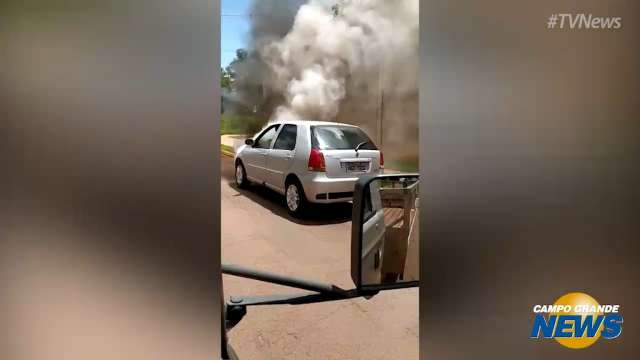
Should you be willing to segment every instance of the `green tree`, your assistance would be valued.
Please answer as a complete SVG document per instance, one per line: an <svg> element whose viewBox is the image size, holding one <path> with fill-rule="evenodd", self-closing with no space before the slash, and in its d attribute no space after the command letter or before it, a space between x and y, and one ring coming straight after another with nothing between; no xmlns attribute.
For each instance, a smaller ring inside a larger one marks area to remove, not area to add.
<svg viewBox="0 0 640 360"><path fill-rule="evenodd" d="M221 84L220 82L221 89L225 89L229 91L233 90L232 89L232 80L231 76L228 71L223 68L221 68Z"/></svg>
<svg viewBox="0 0 640 360"><path fill-rule="evenodd" d="M238 64L246 60L248 55L247 51L243 49L236 49L236 57L231 61L227 67L221 69L221 88L230 91L234 90L234 85L236 78L237 72L235 68Z"/></svg>

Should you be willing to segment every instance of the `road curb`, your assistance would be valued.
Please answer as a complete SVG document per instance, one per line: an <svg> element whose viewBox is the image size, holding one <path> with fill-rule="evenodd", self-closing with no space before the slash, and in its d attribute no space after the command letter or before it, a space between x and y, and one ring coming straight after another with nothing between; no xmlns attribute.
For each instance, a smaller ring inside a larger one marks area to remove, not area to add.
<svg viewBox="0 0 640 360"><path fill-rule="evenodd" d="M222 144L220 145L221 153L226 156L233 157L235 156L235 150L232 146L224 144Z"/></svg>
<svg viewBox="0 0 640 360"><path fill-rule="evenodd" d="M221 154L226 156L234 158L235 154L228 151L224 150L221 149Z"/></svg>

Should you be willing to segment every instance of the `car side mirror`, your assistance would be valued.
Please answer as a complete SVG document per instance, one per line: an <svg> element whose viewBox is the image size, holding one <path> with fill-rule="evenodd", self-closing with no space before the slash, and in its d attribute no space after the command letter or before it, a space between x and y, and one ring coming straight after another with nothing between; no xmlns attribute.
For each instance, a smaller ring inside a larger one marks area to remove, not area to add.
<svg viewBox="0 0 640 360"><path fill-rule="evenodd" d="M380 290L419 286L419 174L387 174L360 178L355 185L353 203L351 245L351 273L352 279L359 290Z"/></svg>
<svg viewBox="0 0 640 360"><path fill-rule="evenodd" d="M254 142L254 140L250 138L249 138L245 140L245 144L249 146L253 146Z"/></svg>

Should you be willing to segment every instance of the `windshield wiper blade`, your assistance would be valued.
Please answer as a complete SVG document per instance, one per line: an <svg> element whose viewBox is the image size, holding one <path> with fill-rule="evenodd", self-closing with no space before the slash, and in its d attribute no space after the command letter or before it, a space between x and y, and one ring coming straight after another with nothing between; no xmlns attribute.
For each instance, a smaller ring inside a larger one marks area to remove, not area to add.
<svg viewBox="0 0 640 360"><path fill-rule="evenodd" d="M247 278L260 281L272 283L285 286L292 287L324 294L330 294L344 296L348 291L332 284L327 284L309 280L291 277L286 276L230 264L221 264L221 269L224 274Z"/></svg>
<svg viewBox="0 0 640 360"><path fill-rule="evenodd" d="M355 147L355 151L358 152L359 149L363 146L369 143L369 141L364 141L360 143Z"/></svg>

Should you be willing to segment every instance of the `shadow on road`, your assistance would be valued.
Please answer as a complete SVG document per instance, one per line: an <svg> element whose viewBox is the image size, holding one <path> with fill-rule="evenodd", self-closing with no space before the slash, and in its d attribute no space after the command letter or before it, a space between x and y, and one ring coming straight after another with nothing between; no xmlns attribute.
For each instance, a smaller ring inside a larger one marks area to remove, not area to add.
<svg viewBox="0 0 640 360"><path fill-rule="evenodd" d="M284 197L276 192L263 186L253 185L246 189L240 189L236 186L234 176L233 159L224 156L221 160L221 175L222 181L239 193L233 196L244 196L250 199L276 215L298 224L305 225L323 225L344 223L350 221L352 217L352 203L321 204L311 204L309 211L302 218L294 218L288 212L285 206Z"/></svg>
<svg viewBox="0 0 640 360"><path fill-rule="evenodd" d="M301 225L321 225L345 223L352 220L352 203L320 204L310 204L309 211L300 218L296 218L290 215L285 206L284 197L278 193L268 188L258 185L252 185L246 189L239 189L236 185L234 181L228 181L228 185L239 193L233 196L244 196L252 200L274 214Z"/></svg>

